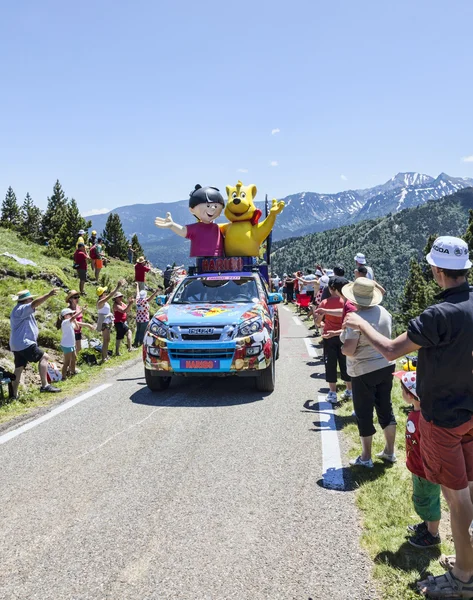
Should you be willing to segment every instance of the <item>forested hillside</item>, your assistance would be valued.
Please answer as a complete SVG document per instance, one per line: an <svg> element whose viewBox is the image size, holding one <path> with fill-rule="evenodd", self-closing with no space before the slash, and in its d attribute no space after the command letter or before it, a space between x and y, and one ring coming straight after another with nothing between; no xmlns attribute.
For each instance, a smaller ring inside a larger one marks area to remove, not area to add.
<svg viewBox="0 0 473 600"><path fill-rule="evenodd" d="M329 268L338 263L343 264L350 278L354 267L353 258L358 251L366 254L369 264L373 267L376 278L388 291L385 303L389 309L396 311L408 275L410 258L414 257L423 260L422 252L430 234L449 235L463 235L467 227L469 209L473 209L473 188L467 188L443 199L428 202L416 208L406 209L395 214L298 238L292 238L273 243L272 271L281 275L285 272L293 272L298 269L313 268L317 262Z"/></svg>

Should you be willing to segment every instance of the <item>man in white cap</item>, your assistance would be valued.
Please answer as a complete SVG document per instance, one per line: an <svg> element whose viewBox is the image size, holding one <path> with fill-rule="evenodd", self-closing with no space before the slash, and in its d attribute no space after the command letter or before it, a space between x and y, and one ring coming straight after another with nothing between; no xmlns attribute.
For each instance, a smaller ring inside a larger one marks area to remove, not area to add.
<svg viewBox="0 0 473 600"><path fill-rule="evenodd" d="M365 267L367 272L365 276L369 279L374 280L374 276L373 269L369 266L367 265L367 261L365 255L362 253L357 253L355 257L354 258L356 265L357 268L361 266Z"/></svg>
<svg viewBox="0 0 473 600"><path fill-rule="evenodd" d="M419 421L422 440L421 451L427 480L440 484L450 509L452 533L456 551L456 560L453 569L445 575L429 578L418 583L418 588L423 593L436 598L473 598L473 548L470 541L469 529L473 517L473 293L466 279L471 265L468 246L461 238L443 236L436 239L426 259L431 266L434 279L443 291L436 296L439 303L428 308L419 316L410 321L407 331L393 340L384 337L355 313L348 314L343 326L361 331L372 346L389 360L394 360L418 349L417 378L417 392L420 400L421 416Z"/></svg>
<svg viewBox="0 0 473 600"><path fill-rule="evenodd" d="M14 357L16 379L13 383L13 398L17 398L20 381L23 370L30 362L38 362L41 381L41 392L57 392L61 390L49 384L47 380L47 369L49 357L37 344L39 329L34 315L35 309L47 300L58 293L59 289L52 289L49 293L39 297L35 297L27 290L20 291L14 298L17 302L10 315L11 330L9 344Z"/></svg>

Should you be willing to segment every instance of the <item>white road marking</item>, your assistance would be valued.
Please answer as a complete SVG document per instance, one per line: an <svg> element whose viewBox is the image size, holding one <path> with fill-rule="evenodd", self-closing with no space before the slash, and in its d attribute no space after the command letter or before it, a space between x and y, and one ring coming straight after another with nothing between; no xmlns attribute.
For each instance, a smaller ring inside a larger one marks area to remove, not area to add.
<svg viewBox="0 0 473 600"><path fill-rule="evenodd" d="M321 424L322 458L323 456L323 473L324 487L334 489L342 490L345 486L343 475L339 442L335 421L335 414L333 405L326 401L326 395L319 395L318 400L319 420Z"/></svg>
<svg viewBox="0 0 473 600"><path fill-rule="evenodd" d="M293 316L293 318L294 322L298 325L303 326L303 324L301 320L296 316Z"/></svg>
<svg viewBox="0 0 473 600"><path fill-rule="evenodd" d="M0 444L5 443L27 431L45 422L83 401L99 393L112 386L112 382L107 384L104 384L88 392L87 392L76 398L63 403L45 415L23 425L1 436L0 437Z"/></svg>
<svg viewBox="0 0 473 600"><path fill-rule="evenodd" d="M308 353L311 358L318 358L318 354L317 350L314 345L313 347L312 340L309 338L304 338L304 342L306 346Z"/></svg>
<svg viewBox="0 0 473 600"><path fill-rule="evenodd" d="M292 312L291 309L290 309L286 306L282 306L282 308L288 312Z"/></svg>

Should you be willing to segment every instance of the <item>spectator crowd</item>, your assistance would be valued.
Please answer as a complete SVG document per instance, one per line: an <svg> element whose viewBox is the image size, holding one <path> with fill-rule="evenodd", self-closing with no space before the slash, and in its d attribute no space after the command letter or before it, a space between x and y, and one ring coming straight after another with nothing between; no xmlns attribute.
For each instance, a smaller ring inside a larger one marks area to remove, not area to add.
<svg viewBox="0 0 473 600"><path fill-rule="evenodd" d="M271 289L282 293L285 303L295 303L299 309L305 309L314 321L313 327L322 338L325 378L329 386L327 400L335 406L339 401L336 389L339 374L346 387L342 399L352 400L362 451L350 464L354 468L373 469L375 458L389 464L396 464L395 443L397 425L391 398L394 377L399 380L404 401L412 407L407 417L405 433L406 465L411 474L413 507L422 521L408 527L409 543L420 550L440 545L441 492L449 507L455 556L441 556L440 563L447 573L428 577L417 583L418 591L432 598L473 598L473 289L469 286L468 277L471 266L468 245L460 238L443 236L436 239L426 257L434 279L440 289L435 303L410 321L406 332L392 339L392 316L382 305L385 289L377 282L364 254L356 253L352 282L348 280L342 267L309 269L271 278ZM373 457L374 413L384 436L384 449ZM403 369L396 371L396 360L408 356Z"/></svg>

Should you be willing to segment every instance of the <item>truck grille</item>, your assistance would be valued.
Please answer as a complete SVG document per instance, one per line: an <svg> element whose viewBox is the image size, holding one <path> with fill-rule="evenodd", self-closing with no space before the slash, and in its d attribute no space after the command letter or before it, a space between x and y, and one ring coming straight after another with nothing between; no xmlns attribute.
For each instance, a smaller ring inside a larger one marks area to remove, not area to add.
<svg viewBox="0 0 473 600"><path fill-rule="evenodd" d="M182 334L181 336L184 341L216 341L220 340L221 335L222 334L218 333L217 334L205 335L200 335Z"/></svg>
<svg viewBox="0 0 473 600"><path fill-rule="evenodd" d="M234 354L234 348L228 348L200 348L184 349L178 348L168 349L169 353L171 359L205 359L209 360L216 359L232 359Z"/></svg>

